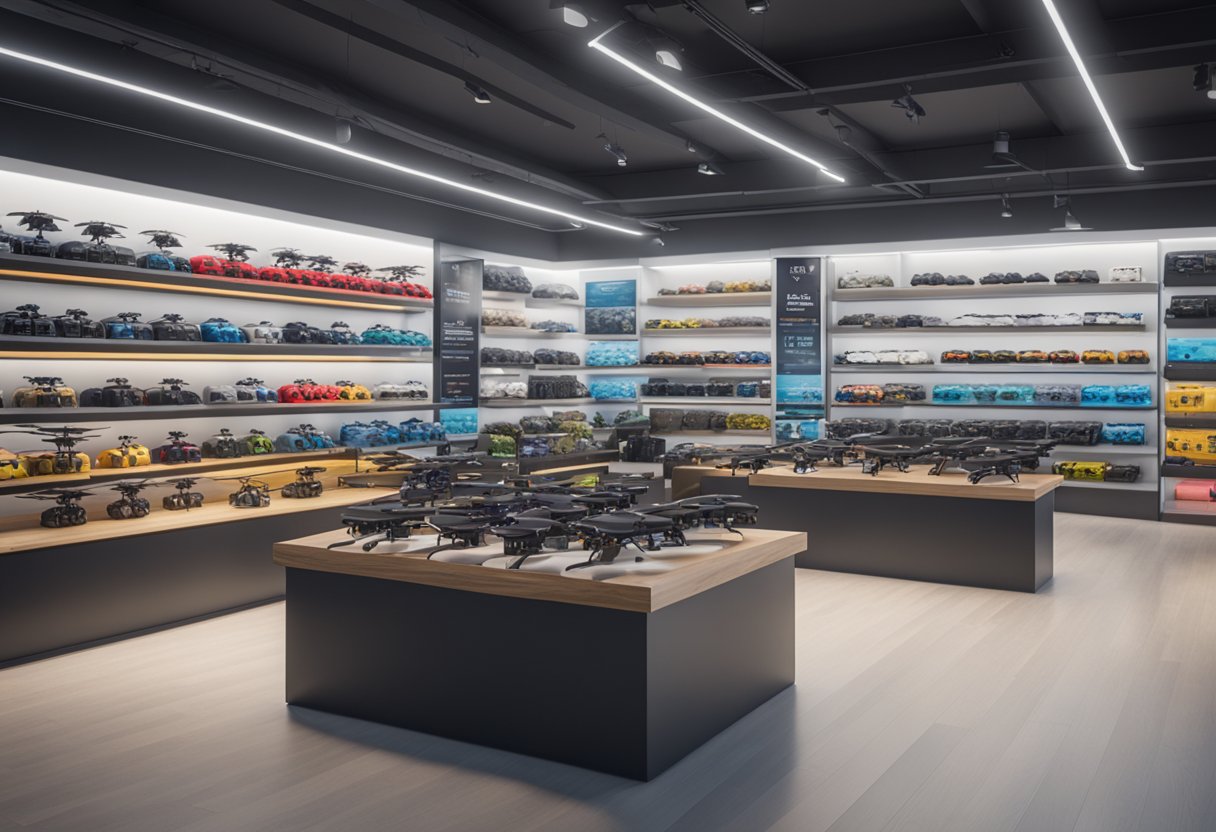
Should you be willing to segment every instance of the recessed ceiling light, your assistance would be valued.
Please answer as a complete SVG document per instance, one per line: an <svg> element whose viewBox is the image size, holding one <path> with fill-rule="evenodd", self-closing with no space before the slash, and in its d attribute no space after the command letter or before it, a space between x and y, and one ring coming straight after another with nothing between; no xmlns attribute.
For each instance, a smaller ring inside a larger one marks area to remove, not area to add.
<svg viewBox="0 0 1216 832"><path fill-rule="evenodd" d="M580 28L584 28L588 26L590 21L589 17L580 5L573 3L565 3L561 5L562 18L564 23L573 27Z"/></svg>
<svg viewBox="0 0 1216 832"><path fill-rule="evenodd" d="M817 168L825 175L844 184L845 179L829 170L820 162L751 127L680 89L602 43L603 38L620 26L623 22L617 24L589 42L588 46L598 51L677 97L743 132Z"/></svg>
<svg viewBox="0 0 1216 832"><path fill-rule="evenodd" d="M1143 171L1143 167L1132 162L1112 120L1070 35L1052 0L1042 0L1045 7L1080 75L1127 169L1135 171Z"/></svg>
<svg viewBox="0 0 1216 832"><path fill-rule="evenodd" d="M677 51L669 47L656 49L655 53L657 61L663 65L678 71L682 71L682 64L679 58Z"/></svg>
<svg viewBox="0 0 1216 832"><path fill-rule="evenodd" d="M590 218L453 180L445 177L376 157L271 124L170 94L0 46L0 54L5 56L165 102L222 119L238 123L350 158L459 190L550 215L634 236L645 236L645 232Z"/></svg>

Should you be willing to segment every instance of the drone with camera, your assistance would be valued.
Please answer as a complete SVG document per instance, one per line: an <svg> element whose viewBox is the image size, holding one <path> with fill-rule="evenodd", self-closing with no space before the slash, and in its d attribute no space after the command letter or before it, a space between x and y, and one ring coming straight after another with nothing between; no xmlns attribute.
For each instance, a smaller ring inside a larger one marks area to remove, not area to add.
<svg viewBox="0 0 1216 832"><path fill-rule="evenodd" d="M100 438L101 433L92 433L93 430L103 430L107 428L88 428L73 426L52 427L33 424L15 424L14 430L0 431L4 433L16 433L37 436L45 443L55 445L54 452L34 457L31 461L31 473L43 475L60 475L86 473L92 468L88 454L76 452L75 447L84 440Z"/></svg>

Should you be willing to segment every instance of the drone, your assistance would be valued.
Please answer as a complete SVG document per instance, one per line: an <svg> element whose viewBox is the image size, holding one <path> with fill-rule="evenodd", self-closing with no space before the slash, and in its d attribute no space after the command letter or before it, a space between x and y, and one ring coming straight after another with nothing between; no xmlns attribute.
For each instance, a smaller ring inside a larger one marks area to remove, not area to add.
<svg viewBox="0 0 1216 832"><path fill-rule="evenodd" d="M203 493L191 491L198 482L198 478L182 477L167 480L166 484L174 485L178 493L165 496L162 501L163 508L167 510L189 510L193 508L200 508L204 501Z"/></svg>
<svg viewBox="0 0 1216 832"><path fill-rule="evenodd" d="M651 552L659 546L655 542L655 536L669 532L675 525L671 518L658 515L627 511L619 511L614 513L591 516L569 524L581 537L590 553L587 560L567 566L566 571L614 563L623 550L632 545L642 554L633 558L636 563L644 560L647 549L642 546L644 542Z"/></svg>
<svg viewBox="0 0 1216 832"><path fill-rule="evenodd" d="M378 272L388 272L392 279L399 281L406 281L424 276L424 270L422 266L414 265L399 265L374 269Z"/></svg>
<svg viewBox="0 0 1216 832"><path fill-rule="evenodd" d="M68 222L67 219L39 211L22 212L10 212L7 216L21 217L17 224L25 226L30 231L35 233L37 239L43 239L43 233L47 231L56 232L61 230L55 222Z"/></svg>
<svg viewBox="0 0 1216 832"><path fill-rule="evenodd" d="M183 246L179 238L185 236L176 232L165 230L145 230L138 233L149 237L149 244L156 247L163 253L170 254L169 249Z"/></svg>
<svg viewBox="0 0 1216 832"><path fill-rule="evenodd" d="M255 247L243 244L235 243L223 243L219 244L210 244L206 246L215 249L224 253L230 261L245 262L249 260L248 252L257 251Z"/></svg>
<svg viewBox="0 0 1216 832"><path fill-rule="evenodd" d="M45 490L16 496L25 499L54 500L56 504L42 512L40 518L40 525L47 528L60 528L87 524L87 514L80 502L85 496L90 496L89 491L80 489L47 489Z"/></svg>
<svg viewBox="0 0 1216 832"><path fill-rule="evenodd" d="M279 268L297 268L303 263L305 256L295 248L278 248L270 251L270 255L275 258L275 266Z"/></svg>
<svg viewBox="0 0 1216 832"><path fill-rule="evenodd" d="M342 272L353 276L367 278L371 273L372 269L368 266L360 262L348 262L342 266Z"/></svg>
<svg viewBox="0 0 1216 832"><path fill-rule="evenodd" d="M561 520L554 517L548 508L533 508L511 516L505 524L490 527L489 531L503 540L504 554L515 559L508 565L508 569L518 570L529 557L543 553L546 547L561 551L568 549L571 538L576 536L575 532Z"/></svg>
<svg viewBox="0 0 1216 832"><path fill-rule="evenodd" d="M74 227L83 228L82 236L89 236L93 244L97 246L104 245L106 240L112 238L125 238L117 229L126 230L126 226L111 223L104 221L90 221L88 222L76 223Z"/></svg>
<svg viewBox="0 0 1216 832"><path fill-rule="evenodd" d="M272 490L268 483L252 476L237 477L240 483L237 491L228 495L229 505L236 508L263 508L269 506L271 499L270 495Z"/></svg>
<svg viewBox="0 0 1216 832"><path fill-rule="evenodd" d="M341 513L341 521L352 539L331 544L326 548L330 550L361 542L363 552L370 552L382 542L390 543L411 538L414 529L428 528L427 517L434 512L434 508L407 504L400 501L370 503L348 507Z"/></svg>
<svg viewBox="0 0 1216 832"><path fill-rule="evenodd" d="M316 474L328 470L324 467L306 466L295 470L296 477L295 481L284 485L280 490L283 497L288 498L306 498L319 497L323 492L323 484L316 478Z"/></svg>
<svg viewBox="0 0 1216 832"><path fill-rule="evenodd" d="M100 438L101 434L90 433L91 430L103 430L107 428L87 428L71 426L51 427L32 424L17 424L13 426L20 430L4 431L6 433L23 433L29 435L39 436L43 442L55 445L55 450L51 457L49 466L38 464L39 474L74 474L88 471L90 467L87 455L75 453L75 446L83 440Z"/></svg>
<svg viewBox="0 0 1216 832"><path fill-rule="evenodd" d="M757 505L745 502L737 495L710 494L685 498L674 503L677 509L696 512L699 516L699 525L704 528L720 527L726 531L742 536L741 532L735 527L739 525L755 525L759 509Z"/></svg>
<svg viewBox="0 0 1216 832"><path fill-rule="evenodd" d="M151 510L150 500L139 496L142 491L154 483L147 480L116 481L109 489L120 493L119 499L107 505L106 510L108 515L111 519L118 520L140 518L147 516Z"/></svg>
<svg viewBox="0 0 1216 832"><path fill-rule="evenodd" d="M313 270L327 273L332 272L333 267L337 265L337 260L327 255L304 255L303 257L308 261L309 265Z"/></svg>

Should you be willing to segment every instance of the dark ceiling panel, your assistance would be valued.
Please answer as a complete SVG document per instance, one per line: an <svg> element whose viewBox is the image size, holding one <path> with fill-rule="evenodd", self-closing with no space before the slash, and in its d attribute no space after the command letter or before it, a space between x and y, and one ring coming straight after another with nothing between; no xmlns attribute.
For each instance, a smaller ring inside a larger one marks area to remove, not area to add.
<svg viewBox="0 0 1216 832"><path fill-rule="evenodd" d="M1193 90L1191 67L1176 68L1096 77L1095 83L1116 123L1127 128L1183 123L1216 118L1216 102ZM1079 78L1037 81L1035 86L1061 122L1059 126L1066 133L1104 130L1099 117Z"/></svg>

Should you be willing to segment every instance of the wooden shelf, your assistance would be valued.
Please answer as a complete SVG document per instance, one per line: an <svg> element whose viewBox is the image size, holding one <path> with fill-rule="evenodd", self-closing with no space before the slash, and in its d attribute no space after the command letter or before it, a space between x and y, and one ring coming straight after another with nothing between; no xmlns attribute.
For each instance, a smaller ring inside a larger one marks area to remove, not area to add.
<svg viewBox="0 0 1216 832"><path fill-rule="evenodd" d="M717 293L662 295L648 298L642 302L651 306L685 308L716 307L751 307L762 306L767 307L771 305L773 296L771 292L723 292Z"/></svg>
<svg viewBox="0 0 1216 832"><path fill-rule="evenodd" d="M580 299L568 299L538 298L529 296L525 300L525 308L583 308L585 303Z"/></svg>
<svg viewBox="0 0 1216 832"><path fill-rule="evenodd" d="M739 326L737 327L705 327L678 329L642 329L643 335L650 337L692 337L696 336L716 338L722 336L732 337L770 335L773 330L769 327L755 327Z"/></svg>
<svg viewBox="0 0 1216 832"><path fill-rule="evenodd" d="M364 402L322 402L291 404L237 404L170 406L147 406L116 408L0 408L0 424L36 423L57 424L64 423L114 421L119 422L136 421L179 420L183 419L244 416L301 415L316 413L328 413L401 412L444 409L452 406L433 402L383 401L376 400Z"/></svg>
<svg viewBox="0 0 1216 832"><path fill-rule="evenodd" d="M936 299L979 299L986 298L1007 300L1016 297L1045 297L1071 295L1146 294L1157 295L1159 285L1154 282L1128 283L1060 284L1053 283L1037 283L955 286L924 286L864 289L833 289L831 299L842 302L881 300Z"/></svg>
<svg viewBox="0 0 1216 832"><path fill-rule="evenodd" d="M888 468L875 475L863 474L858 467L823 467L814 473L796 474L791 467L774 467L749 476L749 484L754 487L775 487L796 489L846 491L1034 502L1064 483L1063 477L1049 474L1023 474L1017 483L993 477L978 484L971 484L963 473L948 472L941 475L930 475L930 466L913 465L907 473Z"/></svg>
<svg viewBox="0 0 1216 832"><path fill-rule="evenodd" d="M156 507L148 517L125 520L112 520L105 516L104 507L89 506L89 521L84 525L50 530L39 526L36 515L30 518L31 527L0 531L0 555L33 550L56 548L73 544L146 535L161 532L235 522L266 517L341 508L370 500L379 495L366 489L351 489L328 487L320 497L305 499L273 498L269 507L254 509L240 509L229 506L226 501L209 500L200 508L187 511L167 511ZM339 526L338 513L334 511L334 525ZM39 507L37 503L31 503L31 508Z"/></svg>
<svg viewBox="0 0 1216 832"><path fill-rule="evenodd" d="M0 336L0 358L20 359L125 360L170 361L276 361L346 363L369 362L428 363L432 362L432 348L380 345L325 345L247 344L203 342L151 341L15 336Z"/></svg>
<svg viewBox="0 0 1216 832"><path fill-rule="evenodd" d="M401 313L421 313L433 310L433 300L327 288L295 286L287 284L108 265L85 263L4 253L0 255L0 278L20 281L95 286L115 289L186 294L337 308L360 309Z"/></svg>
<svg viewBox="0 0 1216 832"><path fill-rule="evenodd" d="M547 332L524 327L496 326L481 326L481 333L488 336L519 338L544 338L561 337L568 338L572 337L583 338L583 332Z"/></svg>
<svg viewBox="0 0 1216 832"><path fill-rule="evenodd" d="M1216 526L1216 502L1184 501L1172 499L1165 499L1161 519L1166 522L1170 522L1200 525Z"/></svg>
<svg viewBox="0 0 1216 832"><path fill-rule="evenodd" d="M968 333L979 334L988 332L1011 333L1017 332L1034 334L1051 333L1082 333L1095 334L1142 333L1146 331L1146 324L1138 325L1094 325L1048 326L946 326L871 328L860 326L842 326L836 325L828 328L829 332L836 335L919 335Z"/></svg>

